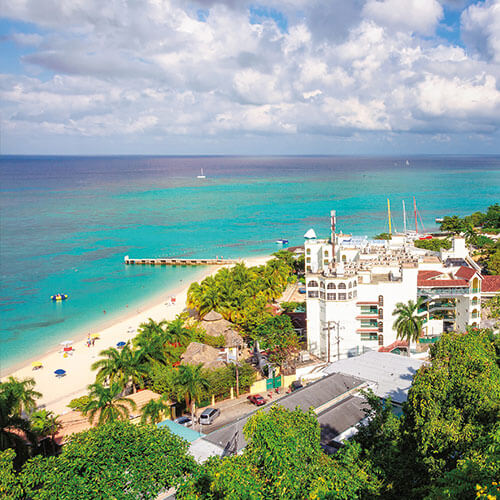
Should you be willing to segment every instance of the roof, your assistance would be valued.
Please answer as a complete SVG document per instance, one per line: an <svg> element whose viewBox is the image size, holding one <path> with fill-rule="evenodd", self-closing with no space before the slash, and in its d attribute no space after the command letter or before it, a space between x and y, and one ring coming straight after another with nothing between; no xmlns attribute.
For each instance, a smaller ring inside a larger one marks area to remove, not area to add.
<svg viewBox="0 0 500 500"><path fill-rule="evenodd" d="M352 396L347 399L321 413L318 417L318 421L320 425L322 443L327 443L343 432L358 424L362 420L366 417L364 410L367 406L365 398Z"/></svg>
<svg viewBox="0 0 500 500"><path fill-rule="evenodd" d="M481 277L475 270L469 267L461 266L455 274L456 277L464 279L468 281L476 274Z"/></svg>
<svg viewBox="0 0 500 500"><path fill-rule="evenodd" d="M414 358L381 352L370 351L359 356L340 360L333 363L324 369L324 373L338 373L347 374L376 384L375 394L384 399L390 397L394 402L399 403L405 402L408 396L408 391L411 385L416 371L426 362Z"/></svg>
<svg viewBox="0 0 500 500"><path fill-rule="evenodd" d="M438 276L440 276L444 273L434 270L423 270L418 272L418 278L421 279L426 280L437 277Z"/></svg>
<svg viewBox="0 0 500 500"><path fill-rule="evenodd" d="M428 280L417 278L417 286L420 287L462 287L470 285L467 280L461 279L442 279L438 280L432 279Z"/></svg>
<svg viewBox="0 0 500 500"><path fill-rule="evenodd" d="M209 457L214 456L221 456L224 450L220 447L208 441L202 437L201 437L191 442L189 449L189 452L195 459L198 463L202 463L206 461Z"/></svg>
<svg viewBox="0 0 500 500"><path fill-rule="evenodd" d="M395 349L400 347L404 347L406 348L408 347L408 343L407 341L399 340L394 341L394 342L387 346L383 346L378 349L378 352L391 352Z"/></svg>
<svg viewBox="0 0 500 500"><path fill-rule="evenodd" d="M226 320L218 313L212 311L201 321L201 325L207 334L214 337L222 335L224 336L225 344L226 347L242 347L244 344L243 339L233 328L233 324ZM209 315L211 319L206 319Z"/></svg>
<svg viewBox="0 0 500 500"><path fill-rule="evenodd" d="M291 410L300 407L303 411L307 411L310 407L318 408L334 400L340 396L351 390L364 385L364 381L355 377L349 375L336 373L325 377L301 389L281 398L271 405L261 408L262 411L268 411L271 406L279 405ZM255 412L260 410L255 411L207 435L205 439L216 445L234 452L241 450L247 444L243 435L243 428L248 420Z"/></svg>
<svg viewBox="0 0 500 500"><path fill-rule="evenodd" d="M188 364L203 364L205 368L217 368L225 366L225 363L219 359L220 351L213 347L197 342L191 342L181 357L181 364L185 365Z"/></svg>
<svg viewBox="0 0 500 500"><path fill-rule="evenodd" d="M217 321L223 319L223 318L221 314L213 310L210 311L210 312L203 317L203 321Z"/></svg>
<svg viewBox="0 0 500 500"><path fill-rule="evenodd" d="M483 276L482 287L482 292L499 292L500 290L500 276L498 275L490 275L492 276L485 275L487 276Z"/></svg>
<svg viewBox="0 0 500 500"><path fill-rule="evenodd" d="M311 228L304 234L304 238L309 239L316 239L317 237L315 231Z"/></svg>
<svg viewBox="0 0 500 500"><path fill-rule="evenodd" d="M189 442L192 442L200 438L203 435L195 431L182 425L167 419L156 426L159 428L166 427L174 434L184 439Z"/></svg>

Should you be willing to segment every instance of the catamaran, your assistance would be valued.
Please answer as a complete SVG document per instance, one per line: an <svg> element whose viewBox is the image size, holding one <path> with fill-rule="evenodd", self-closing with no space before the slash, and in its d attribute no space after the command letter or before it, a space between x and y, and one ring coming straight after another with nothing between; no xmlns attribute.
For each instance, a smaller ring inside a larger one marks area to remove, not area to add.
<svg viewBox="0 0 500 500"><path fill-rule="evenodd" d="M203 168L201 168L200 171L200 175L197 176L198 179L204 179L207 177L204 175Z"/></svg>

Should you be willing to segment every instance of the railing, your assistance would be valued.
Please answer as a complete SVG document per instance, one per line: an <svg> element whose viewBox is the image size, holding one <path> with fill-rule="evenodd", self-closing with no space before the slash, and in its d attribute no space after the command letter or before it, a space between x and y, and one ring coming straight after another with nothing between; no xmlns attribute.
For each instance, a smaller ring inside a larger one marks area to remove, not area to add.
<svg viewBox="0 0 500 500"><path fill-rule="evenodd" d="M440 295L447 296L459 296L466 295L470 291L466 288L456 288L443 288L421 289L417 289L417 295L420 296L442 296Z"/></svg>
<svg viewBox="0 0 500 500"><path fill-rule="evenodd" d="M478 288L472 288L471 291L471 293L479 293L480 289Z"/></svg>

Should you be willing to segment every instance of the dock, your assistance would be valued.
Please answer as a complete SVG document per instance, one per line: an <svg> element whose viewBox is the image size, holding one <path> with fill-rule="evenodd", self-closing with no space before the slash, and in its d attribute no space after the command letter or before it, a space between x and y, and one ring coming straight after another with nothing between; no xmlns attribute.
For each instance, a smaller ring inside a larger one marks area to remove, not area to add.
<svg viewBox="0 0 500 500"><path fill-rule="evenodd" d="M212 265L222 265L235 264L240 261L229 259L217 258L213 259L193 258L131 258L128 256L124 256L124 263L128 265L150 265L154 266L158 265L163 266L189 266Z"/></svg>

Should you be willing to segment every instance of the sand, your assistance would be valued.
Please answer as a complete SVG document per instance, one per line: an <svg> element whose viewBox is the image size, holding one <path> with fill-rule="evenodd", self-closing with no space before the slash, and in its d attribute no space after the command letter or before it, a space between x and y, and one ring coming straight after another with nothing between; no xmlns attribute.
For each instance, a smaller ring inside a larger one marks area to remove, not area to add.
<svg viewBox="0 0 500 500"><path fill-rule="evenodd" d="M150 318L156 321L173 319L186 309L186 297L190 283L180 288L167 290L155 299L156 303L135 314L123 317L110 326L100 330L92 330L100 336L93 346L87 348L87 337L69 335L67 340L72 340L73 353L64 358L62 345L58 350L46 353L36 359L44 364L42 369L33 370L31 361L21 368L16 369L5 375L20 378L33 378L36 383L35 389L43 395L37 402L40 408L46 408L57 414L63 414L70 410L67 405L72 399L86 394L88 385L94 382L96 372L91 370L91 366L99 357L99 353L106 348L115 347L120 340L126 342L134 337L140 324L146 321ZM264 264L270 256L244 259L246 266L251 266ZM206 268L195 281L200 281L209 275L216 273L222 266ZM66 370L66 375L58 378L54 373L58 369ZM175 304L171 304L171 296L175 296Z"/></svg>

